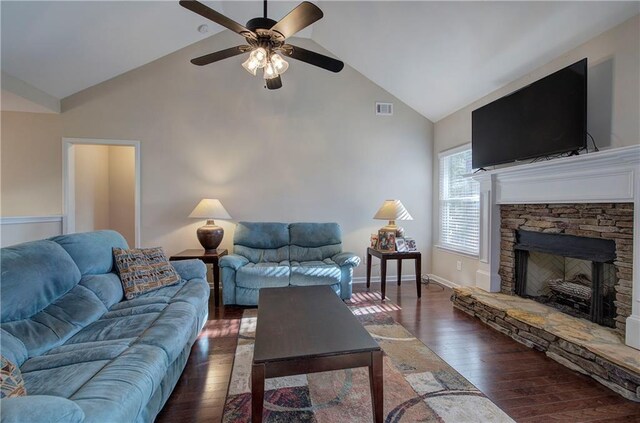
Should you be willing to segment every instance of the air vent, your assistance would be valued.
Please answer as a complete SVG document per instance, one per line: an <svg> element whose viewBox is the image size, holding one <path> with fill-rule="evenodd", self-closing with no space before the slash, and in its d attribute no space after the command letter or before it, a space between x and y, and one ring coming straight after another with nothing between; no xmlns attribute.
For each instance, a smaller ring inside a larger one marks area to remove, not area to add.
<svg viewBox="0 0 640 423"><path fill-rule="evenodd" d="M376 115L389 116L393 115L393 103L386 103L376 102Z"/></svg>

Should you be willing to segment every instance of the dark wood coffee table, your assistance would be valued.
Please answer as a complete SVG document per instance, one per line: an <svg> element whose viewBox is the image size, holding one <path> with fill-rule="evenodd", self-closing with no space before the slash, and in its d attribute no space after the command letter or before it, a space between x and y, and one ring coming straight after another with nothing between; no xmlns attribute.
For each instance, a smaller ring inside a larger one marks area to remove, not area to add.
<svg viewBox="0 0 640 423"><path fill-rule="evenodd" d="M342 301L329 286L309 286L303 287L266 288L260 290L253 362L251 379L252 387L252 422L262 422L265 378L269 378L361 367L368 367L375 422L383 422L383 393L382 352L379 346Z"/></svg>

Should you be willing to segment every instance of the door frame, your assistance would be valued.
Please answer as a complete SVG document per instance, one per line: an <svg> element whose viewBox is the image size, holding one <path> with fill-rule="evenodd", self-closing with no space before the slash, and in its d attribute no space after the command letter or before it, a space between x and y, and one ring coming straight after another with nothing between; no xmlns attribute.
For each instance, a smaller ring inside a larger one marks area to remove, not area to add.
<svg viewBox="0 0 640 423"><path fill-rule="evenodd" d="M125 146L134 147L135 161L135 173L134 226L135 248L140 247L141 243L140 228L141 230L140 220L141 212L140 208L141 190L140 141L132 140L98 139L94 138L62 138L62 167L63 189L63 201L62 234L69 234L75 232L75 159L74 145L102 145Z"/></svg>

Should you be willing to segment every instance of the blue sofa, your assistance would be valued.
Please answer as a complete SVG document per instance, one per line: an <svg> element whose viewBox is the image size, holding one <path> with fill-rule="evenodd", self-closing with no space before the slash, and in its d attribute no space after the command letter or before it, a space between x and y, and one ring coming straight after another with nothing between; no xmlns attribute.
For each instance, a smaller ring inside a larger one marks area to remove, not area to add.
<svg viewBox="0 0 640 423"><path fill-rule="evenodd" d="M360 258L352 253L342 252L342 238L340 226L336 223L301 223L239 222L234 233L234 254L222 257L219 262L222 276L224 304L257 305L260 288L271 287L318 285L329 285L343 299L350 299L352 292L352 282L353 268L360 264Z"/></svg>
<svg viewBox="0 0 640 423"><path fill-rule="evenodd" d="M152 422L172 391L186 363L191 347L207 318L209 290L205 265L198 260L173 262L182 279L179 284L158 289L131 300L124 300L122 285L114 269L112 247L128 248L121 234L111 231L99 231L57 237L4 248L0 251L0 265L2 274L0 304L1 308L0 341L1 354L19 366L27 388L27 396L1 399L1 422Z"/></svg>

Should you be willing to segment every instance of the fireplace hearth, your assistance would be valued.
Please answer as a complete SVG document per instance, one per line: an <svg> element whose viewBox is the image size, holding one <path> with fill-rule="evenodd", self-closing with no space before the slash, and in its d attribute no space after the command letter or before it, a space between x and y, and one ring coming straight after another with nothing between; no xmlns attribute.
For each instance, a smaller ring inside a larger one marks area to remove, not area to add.
<svg viewBox="0 0 640 423"><path fill-rule="evenodd" d="M615 327L616 308L615 303L615 291L616 275L614 263L616 256L616 249L614 240L549 233L542 233L518 230L514 247L515 255L515 294L527 298L546 304L572 316L583 318L604 326Z"/></svg>

